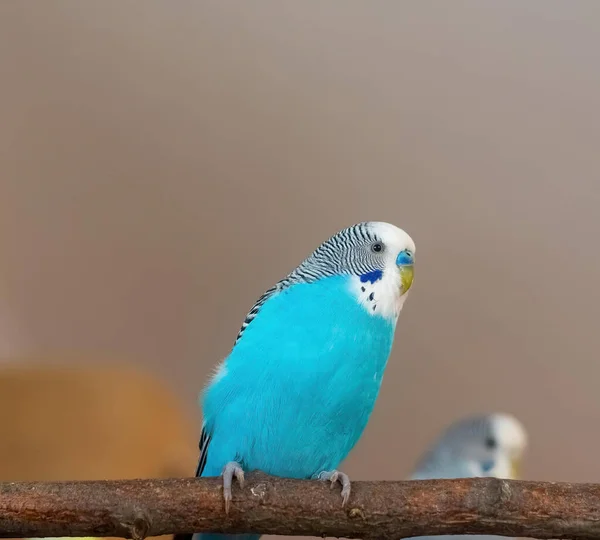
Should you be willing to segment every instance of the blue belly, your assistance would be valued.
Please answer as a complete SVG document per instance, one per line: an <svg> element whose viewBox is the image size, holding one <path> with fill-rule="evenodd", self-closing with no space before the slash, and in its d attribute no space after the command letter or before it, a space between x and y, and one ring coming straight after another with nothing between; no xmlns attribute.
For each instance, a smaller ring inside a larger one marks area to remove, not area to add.
<svg viewBox="0 0 600 540"><path fill-rule="evenodd" d="M348 277L333 277L310 284L295 285L270 298L247 328L225 363L226 373L210 386L204 394L203 407L206 428L212 435L204 476L218 475L226 461L239 461L246 470L258 469L277 476L309 478L322 471L336 468L357 442L367 423L377 397L393 339L395 321L371 314L361 307L350 292Z"/></svg>

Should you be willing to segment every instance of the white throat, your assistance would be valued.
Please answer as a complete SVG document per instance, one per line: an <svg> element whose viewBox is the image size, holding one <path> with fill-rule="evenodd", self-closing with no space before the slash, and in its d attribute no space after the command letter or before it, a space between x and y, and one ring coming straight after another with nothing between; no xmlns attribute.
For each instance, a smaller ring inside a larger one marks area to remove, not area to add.
<svg viewBox="0 0 600 540"><path fill-rule="evenodd" d="M379 280L373 282L367 281L362 282L360 277L354 275L351 279L351 287L352 291L360 305L372 316L380 316L389 320L396 321L399 315L408 294L401 295L401 284L399 270L395 267L385 269L382 276Z"/></svg>

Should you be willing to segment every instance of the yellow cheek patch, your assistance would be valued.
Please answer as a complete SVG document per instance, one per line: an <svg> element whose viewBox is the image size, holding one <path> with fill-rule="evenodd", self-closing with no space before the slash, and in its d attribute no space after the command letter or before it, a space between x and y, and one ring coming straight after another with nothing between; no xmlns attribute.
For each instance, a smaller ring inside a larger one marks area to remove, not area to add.
<svg viewBox="0 0 600 540"><path fill-rule="evenodd" d="M510 469L511 479L519 479L520 477L520 460L518 459L512 459L510 463Z"/></svg>
<svg viewBox="0 0 600 540"><path fill-rule="evenodd" d="M405 294L411 287L413 283L414 277L414 265L403 265L399 267L400 273L402 290L402 294Z"/></svg>

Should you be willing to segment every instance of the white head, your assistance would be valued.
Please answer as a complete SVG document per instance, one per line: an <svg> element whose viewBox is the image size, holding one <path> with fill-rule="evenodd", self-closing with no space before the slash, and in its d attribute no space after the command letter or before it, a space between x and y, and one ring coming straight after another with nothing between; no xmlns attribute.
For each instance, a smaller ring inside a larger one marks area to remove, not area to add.
<svg viewBox="0 0 600 540"><path fill-rule="evenodd" d="M295 282L310 281L337 275L350 275L350 286L360 304L373 316L380 316L395 320L398 316L413 282L414 272L415 243L405 231L393 225L383 222L363 222L342 230L325 241L307 258L281 282L285 286Z"/></svg>
<svg viewBox="0 0 600 540"><path fill-rule="evenodd" d="M413 282L415 245L411 237L404 231L388 223L380 222L362 222L340 231L324 242L296 268L259 298L247 316L238 334L236 342L267 300L274 294L298 283L308 283L335 276L349 276L351 291L369 314L395 320L398 316Z"/></svg>
<svg viewBox="0 0 600 540"><path fill-rule="evenodd" d="M490 419L492 436L497 442L497 461L494 467L494 476L501 478L518 479L520 471L520 464L524 453L528 443L527 435L524 426L515 418L510 414L499 414L490 415Z"/></svg>
<svg viewBox="0 0 600 540"><path fill-rule="evenodd" d="M436 475L438 471L449 470L471 470L470 476L491 476L512 479L519 478L519 466L524 452L527 446L527 436L523 425L512 415L499 413L470 417L456 422L447 428L432 448L424 457L417 467L420 476L441 477Z"/></svg>
<svg viewBox="0 0 600 540"><path fill-rule="evenodd" d="M385 222L369 222L365 224L373 239L367 247L375 256L374 269L355 276L352 280L352 288L362 306L371 314L391 319L397 319L413 283L414 276L415 244L413 240L404 230Z"/></svg>

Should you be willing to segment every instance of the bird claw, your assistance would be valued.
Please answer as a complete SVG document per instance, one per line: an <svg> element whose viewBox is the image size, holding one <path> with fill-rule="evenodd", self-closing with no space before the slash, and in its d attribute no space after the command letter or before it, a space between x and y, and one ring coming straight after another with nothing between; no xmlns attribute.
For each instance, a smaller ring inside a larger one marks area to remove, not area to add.
<svg viewBox="0 0 600 540"><path fill-rule="evenodd" d="M227 463L223 469L222 473L223 479L223 493L225 505L225 511L228 515L232 498L232 491L231 489L234 476L242 489L244 485L244 471L239 463L233 461Z"/></svg>
<svg viewBox="0 0 600 540"><path fill-rule="evenodd" d="M331 481L331 490L338 483L340 483L342 487L341 494L343 500L342 503L342 507L345 506L349 498L351 491L351 483L348 475L342 472L337 470L331 471L323 471L318 475L318 479L324 481Z"/></svg>

